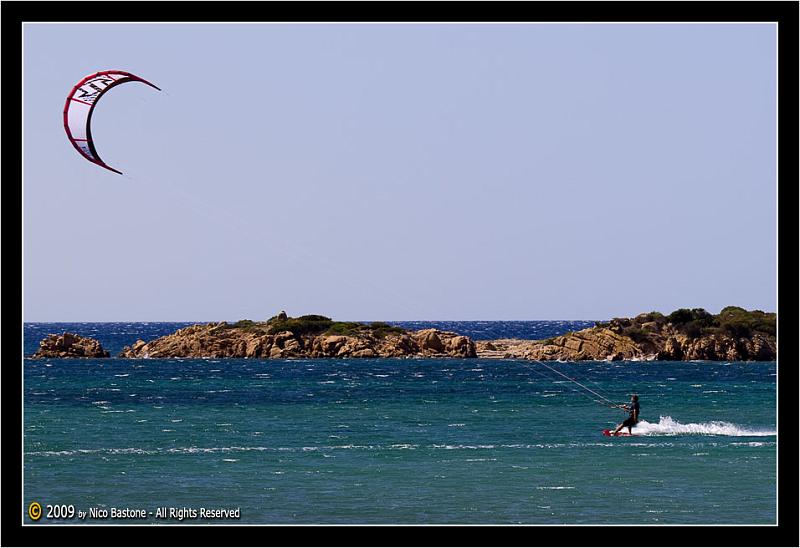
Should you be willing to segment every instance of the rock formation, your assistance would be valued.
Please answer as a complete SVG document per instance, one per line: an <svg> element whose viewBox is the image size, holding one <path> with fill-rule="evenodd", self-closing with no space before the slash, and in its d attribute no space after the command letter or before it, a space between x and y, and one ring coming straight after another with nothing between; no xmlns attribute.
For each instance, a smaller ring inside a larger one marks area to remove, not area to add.
<svg viewBox="0 0 800 548"><path fill-rule="evenodd" d="M56 334L52 334L40 342L40 347L32 357L35 358L107 358L110 356L109 352L104 350L100 342L94 339L66 332L61 335Z"/></svg>
<svg viewBox="0 0 800 548"><path fill-rule="evenodd" d="M513 339L503 339L491 341L480 341L476 343L479 357L501 357L559 361L602 360L623 360L638 359L643 356L643 349L629 338L615 333L607 329L592 328L541 341Z"/></svg>
<svg viewBox="0 0 800 548"><path fill-rule="evenodd" d="M467 337L434 329L408 331L379 323L369 325L350 322L334 322L322 316L307 316L293 319L279 314L268 322L258 323L245 320L236 324L218 323L192 325L148 343L140 340L133 345L122 350L121 357L132 358L199 357L218 358L319 358L452 357L476 358L475 344Z"/></svg>
<svg viewBox="0 0 800 548"><path fill-rule="evenodd" d="M616 318L608 322L600 322L594 327L542 340L503 339L473 342L469 337L435 329L410 331L383 323L336 322L324 316L312 315L290 318L283 312L264 322L243 320L231 325L226 322L192 325L150 342L140 340L124 348L120 356L126 358L367 358L409 357L510 358L559 361L602 360L680 360L759 361L776 360L776 314L727 307L715 316L702 309L680 309L667 316L653 312L630 318ZM42 342L34 357L109 357L98 341L72 334L51 335Z"/></svg>
<svg viewBox="0 0 800 548"><path fill-rule="evenodd" d="M570 361L593 360L671 360L766 361L776 359L775 315L757 311L749 312L737 307L727 307L716 317L701 309L681 309L667 316L654 312L640 315L633 318L617 318L580 331L543 340L504 339L491 341L476 341L476 349L479 357Z"/></svg>

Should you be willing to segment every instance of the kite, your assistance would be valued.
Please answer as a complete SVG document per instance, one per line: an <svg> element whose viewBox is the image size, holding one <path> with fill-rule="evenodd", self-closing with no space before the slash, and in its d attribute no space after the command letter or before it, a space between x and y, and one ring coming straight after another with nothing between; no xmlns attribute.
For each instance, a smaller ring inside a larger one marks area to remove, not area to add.
<svg viewBox="0 0 800 548"><path fill-rule="evenodd" d="M94 108L101 97L110 89L119 84L130 82L141 82L161 91L157 86L131 73L115 70L108 70L94 73L81 79L72 89L66 100L63 113L64 127L69 140L78 152L85 158L91 162L119 174L123 173L106 164L98 155L91 133L91 121Z"/></svg>

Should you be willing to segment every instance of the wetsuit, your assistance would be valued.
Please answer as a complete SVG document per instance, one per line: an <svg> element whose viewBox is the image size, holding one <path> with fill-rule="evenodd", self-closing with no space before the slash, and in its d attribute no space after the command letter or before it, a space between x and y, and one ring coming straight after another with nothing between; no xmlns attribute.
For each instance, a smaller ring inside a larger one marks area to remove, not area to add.
<svg viewBox="0 0 800 548"><path fill-rule="evenodd" d="M629 417L622 423L622 427L633 426L637 423L637 418L639 415L639 403L640 402L636 401L629 405L624 406L630 413Z"/></svg>

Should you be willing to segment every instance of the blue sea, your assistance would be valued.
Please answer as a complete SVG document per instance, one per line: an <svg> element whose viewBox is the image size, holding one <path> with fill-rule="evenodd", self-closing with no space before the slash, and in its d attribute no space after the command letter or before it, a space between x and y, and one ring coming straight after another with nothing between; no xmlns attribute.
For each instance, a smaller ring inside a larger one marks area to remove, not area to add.
<svg viewBox="0 0 800 548"><path fill-rule="evenodd" d="M404 524L770 524L776 523L776 362L595 362L543 364L521 360L451 359L325 359L267 360L166 359L112 360L24 360L24 512L34 500L50 511L39 523ZM47 334L68 331L96 338L114 355L137 339L151 340L188 324L162 323L25 324L23 353L30 356ZM592 326L590 322L391 322L409 328L438 327L478 338L542 338ZM638 436L609 438L600 433L625 419L624 412L608 407L607 400L624 403L632 392L640 396L642 421L632 430ZM143 511L143 519L110 518L125 508ZM206 511L233 510L233 518L209 518ZM75 514L56 520L53 506ZM588 391L555 372L579 381Z"/></svg>

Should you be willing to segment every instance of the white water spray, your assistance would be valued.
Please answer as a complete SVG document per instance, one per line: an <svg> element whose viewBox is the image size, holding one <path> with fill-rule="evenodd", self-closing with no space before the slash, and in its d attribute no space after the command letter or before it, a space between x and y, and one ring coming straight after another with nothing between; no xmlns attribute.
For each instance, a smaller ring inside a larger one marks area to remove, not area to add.
<svg viewBox="0 0 800 548"><path fill-rule="evenodd" d="M752 437L775 436L777 431L770 429L753 429L722 421L714 421L698 423L689 423L683 424L669 416L660 416L659 423L650 423L644 420L640 421L633 429L633 433L638 435L653 436L698 435L728 436L741 437Z"/></svg>

